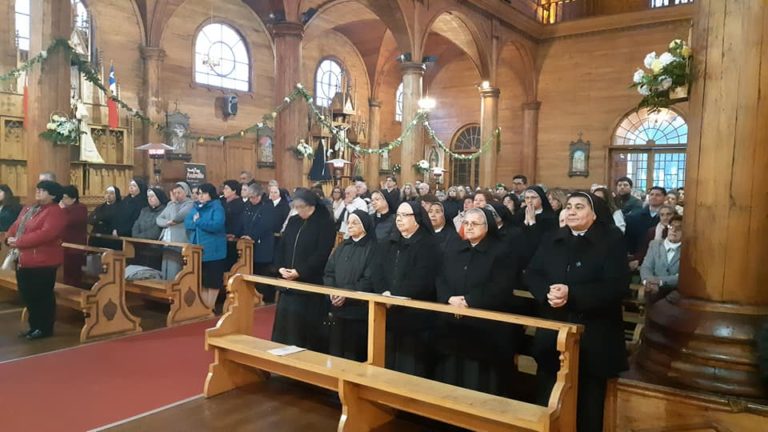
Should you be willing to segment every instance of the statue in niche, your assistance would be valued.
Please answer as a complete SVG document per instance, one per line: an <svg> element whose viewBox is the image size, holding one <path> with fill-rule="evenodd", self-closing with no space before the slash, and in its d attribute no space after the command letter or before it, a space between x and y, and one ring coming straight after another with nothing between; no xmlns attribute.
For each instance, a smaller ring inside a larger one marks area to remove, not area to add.
<svg viewBox="0 0 768 432"><path fill-rule="evenodd" d="M257 135L257 167L275 167L274 152L274 148L271 129L267 127L263 127L258 130Z"/></svg>
<svg viewBox="0 0 768 432"><path fill-rule="evenodd" d="M175 112L168 114L166 119L167 123L167 137L166 135L167 144L173 147L173 153L187 153L187 135L189 130L190 118L187 114L176 111Z"/></svg>

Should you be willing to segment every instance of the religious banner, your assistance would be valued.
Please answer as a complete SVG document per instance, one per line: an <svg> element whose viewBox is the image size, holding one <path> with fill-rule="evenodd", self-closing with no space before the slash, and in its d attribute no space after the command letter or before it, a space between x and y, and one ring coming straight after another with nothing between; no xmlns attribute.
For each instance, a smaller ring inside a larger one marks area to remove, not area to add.
<svg viewBox="0 0 768 432"><path fill-rule="evenodd" d="M198 186L206 182L206 164L185 163L186 182L192 187Z"/></svg>

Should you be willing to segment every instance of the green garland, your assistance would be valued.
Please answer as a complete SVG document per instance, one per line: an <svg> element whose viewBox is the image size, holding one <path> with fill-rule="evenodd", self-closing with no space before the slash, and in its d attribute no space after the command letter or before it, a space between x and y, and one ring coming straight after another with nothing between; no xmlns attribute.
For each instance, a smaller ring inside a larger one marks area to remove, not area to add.
<svg viewBox="0 0 768 432"><path fill-rule="evenodd" d="M428 112L424 111L417 112L416 116L411 120L398 138L377 149L364 147L351 143L341 129L337 128L317 110L311 94L299 83L291 93L283 99L282 103L273 109L270 113L263 116L261 121L232 134L216 136L194 135L187 133L184 137L200 142L207 141L224 141L232 138L241 137L250 132L256 132L270 122L275 120L279 114L290 106L299 96L306 102L317 121L331 132L338 142L360 154L375 154L382 155L389 152L402 145L404 141L413 131L417 125L422 124L431 140L435 142L445 153L453 158L461 160L472 160L477 158L489 148L493 141L500 139L500 129L496 129L493 134L482 146L478 151L471 154L462 154L451 151L439 138L428 122ZM86 80L103 92L106 96L128 112L133 117L141 121L145 126L152 127L161 132L166 129L165 125L156 122L152 120L139 110L133 108L114 94L106 87L101 79L97 70L89 62L82 59L66 39L55 39L48 48L32 58L22 65L0 76L0 82L17 78L37 65L46 61L49 55L61 50L70 58L71 64L75 65Z"/></svg>

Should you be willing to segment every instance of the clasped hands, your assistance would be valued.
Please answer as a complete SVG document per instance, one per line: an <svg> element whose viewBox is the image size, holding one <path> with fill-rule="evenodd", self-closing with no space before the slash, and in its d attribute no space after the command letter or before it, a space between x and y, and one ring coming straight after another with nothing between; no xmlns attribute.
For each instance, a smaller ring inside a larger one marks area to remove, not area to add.
<svg viewBox="0 0 768 432"><path fill-rule="evenodd" d="M558 308L566 305L568 299L569 287L564 284L554 284L550 286L549 291L547 295L547 299L550 306L554 308Z"/></svg>
<svg viewBox="0 0 768 432"><path fill-rule="evenodd" d="M299 277L299 273L294 269L280 268L278 271L281 276L285 279L290 281L297 280Z"/></svg>

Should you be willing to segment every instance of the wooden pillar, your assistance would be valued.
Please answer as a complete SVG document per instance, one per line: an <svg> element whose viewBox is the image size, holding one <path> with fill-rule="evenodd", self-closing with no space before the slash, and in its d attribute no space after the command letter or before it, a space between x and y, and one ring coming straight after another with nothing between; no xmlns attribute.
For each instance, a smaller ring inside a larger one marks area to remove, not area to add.
<svg viewBox="0 0 768 432"><path fill-rule="evenodd" d="M529 184L535 184L537 171L538 122L539 113L541 102L537 102L523 103L523 132L522 165L522 174L527 176Z"/></svg>
<svg viewBox="0 0 768 432"><path fill-rule="evenodd" d="M56 145L39 137L39 133L45 130L53 111L70 115L70 57L61 50L48 54L47 61L31 69L28 87L28 112L24 140L27 151L27 193L28 201L32 201L40 172L49 171L55 173L59 184L70 184L70 146ZM71 5L69 1L51 0L31 0L31 36L30 57L35 56L50 45L57 38L69 39L72 31Z"/></svg>
<svg viewBox="0 0 768 432"><path fill-rule="evenodd" d="M296 158L288 148L296 146L300 138L306 138L307 124L307 108L302 100L298 99L285 110L279 114L275 120L274 153L276 164L276 175L281 187L291 188L305 185L306 181L302 162ZM303 28L302 24L294 22L281 22L273 25L272 29L275 45L276 60L275 69L275 86L274 101L275 105L282 103L283 98L295 90L296 84L302 80L302 48Z"/></svg>
<svg viewBox="0 0 768 432"><path fill-rule="evenodd" d="M369 103L369 119L368 144L371 149L378 149L380 140L380 114L381 102L370 98ZM379 189L379 174L380 158L378 154L370 154L365 156L367 161L366 177L370 190Z"/></svg>
<svg viewBox="0 0 768 432"><path fill-rule="evenodd" d="M405 62L401 64L401 71L403 75L403 108L402 131L404 132L409 123L414 119L419 110L418 103L422 96L422 87L423 75L427 67L422 63ZM402 167L400 184L413 183L417 178L417 174L413 167L415 163L424 158L424 149L423 126L419 125L413 129L411 133L404 138L401 148L401 159L400 163Z"/></svg>
<svg viewBox="0 0 768 432"><path fill-rule="evenodd" d="M720 0L696 0L695 7L693 42L696 78L692 86L686 185L686 205L679 291L665 300L655 303L648 313L648 320L638 361L641 370L677 385L730 395L765 398L768 394L759 379L754 338L758 328L768 315L768 266L764 263L768 253L768 204L765 189L768 179L768 146L768 74L760 67L768 62L768 3L763 1L739 0L724 2Z"/></svg>
<svg viewBox="0 0 768 432"><path fill-rule="evenodd" d="M141 46L141 55L144 62L144 91L140 99L141 110L153 121L160 124L165 124L165 108L161 98L161 72L166 53L162 48L157 47ZM153 163L149 158L147 152L135 152L134 157L134 167L142 167L142 172L135 172L135 175L146 175L149 179L150 183L154 183ZM151 143L165 143L166 139L162 133L150 125L143 125L142 144Z"/></svg>
<svg viewBox="0 0 768 432"><path fill-rule="evenodd" d="M17 51L15 33L15 2L6 2L0 9L0 22L4 22L10 27L8 30L0 32L0 72L5 73L17 66ZM9 90L16 93L16 80L9 80L2 84L2 90Z"/></svg>
<svg viewBox="0 0 768 432"><path fill-rule="evenodd" d="M495 132L498 127L498 104L500 92L498 88L489 87L480 89L481 101L481 114L480 118L481 136L481 143L485 144L490 139L494 136ZM490 148L484 154L480 155L480 178L479 184L483 187L493 187L497 182L498 143L495 139Z"/></svg>

